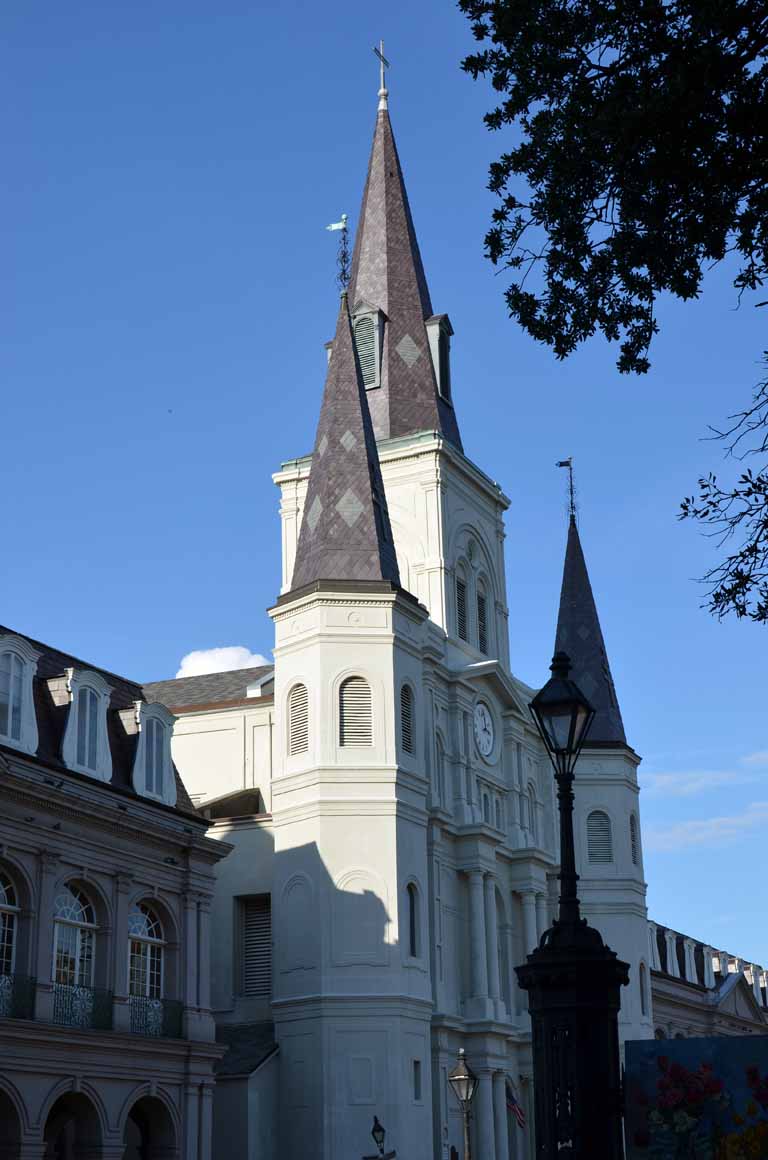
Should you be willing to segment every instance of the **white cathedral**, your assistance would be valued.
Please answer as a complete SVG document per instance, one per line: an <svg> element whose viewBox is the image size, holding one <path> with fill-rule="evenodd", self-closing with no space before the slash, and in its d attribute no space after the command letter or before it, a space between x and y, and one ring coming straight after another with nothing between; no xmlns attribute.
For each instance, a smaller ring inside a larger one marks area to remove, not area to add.
<svg viewBox="0 0 768 1160"><path fill-rule="evenodd" d="M558 837L552 772L527 710L534 692L510 672L504 550L506 495L463 451L451 386L449 317L433 310L382 88L348 287L339 308L313 453L286 460L274 477L281 494L282 584L271 614L275 627L274 666L156 683L145 692L175 713L174 759L193 800L231 852L218 866L212 921L212 1001L220 1039L228 1048L219 1069L214 1105L214 1157L236 1155L252 1160L356 1160L373 1149L369 1131L375 1114L387 1129L386 1145L405 1160L453 1160L462 1153L462 1121L446 1079L461 1046L479 1078L473 1126L476 1160L519 1160L532 1155L531 1026L515 972L553 919L557 896ZM580 894L585 915L631 969L619 1016L621 1041L654 1035L650 989L656 933L649 944L637 779L638 756L627 742L576 524L570 520L555 642L571 656L574 678L597 710L577 771L575 820ZM528 1118L522 1131L507 1107L508 1082Z"/></svg>

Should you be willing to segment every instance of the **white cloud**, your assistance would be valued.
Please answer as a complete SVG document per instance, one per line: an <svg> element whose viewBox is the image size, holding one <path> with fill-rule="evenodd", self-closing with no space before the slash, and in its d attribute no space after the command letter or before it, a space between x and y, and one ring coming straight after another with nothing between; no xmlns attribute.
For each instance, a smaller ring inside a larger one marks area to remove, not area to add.
<svg viewBox="0 0 768 1160"><path fill-rule="evenodd" d="M755 767L763 767L768 766L768 750L761 750L745 756L741 760L744 765Z"/></svg>
<svg viewBox="0 0 768 1160"><path fill-rule="evenodd" d="M180 678L268 665L272 663L269 659L260 654L253 653L245 646L226 646L192 651L182 657L176 677Z"/></svg>
<svg viewBox="0 0 768 1160"><path fill-rule="evenodd" d="M768 801L753 802L741 812L737 814L683 822L667 826L651 826L644 830L644 842L646 849L661 851L676 851L687 846L715 846L725 844L739 837L746 832L762 826L768 826Z"/></svg>
<svg viewBox="0 0 768 1160"><path fill-rule="evenodd" d="M641 780L644 794L651 796L668 797L687 797L725 786L747 784L758 780L758 774L738 771L688 771L675 773L648 773L642 775Z"/></svg>

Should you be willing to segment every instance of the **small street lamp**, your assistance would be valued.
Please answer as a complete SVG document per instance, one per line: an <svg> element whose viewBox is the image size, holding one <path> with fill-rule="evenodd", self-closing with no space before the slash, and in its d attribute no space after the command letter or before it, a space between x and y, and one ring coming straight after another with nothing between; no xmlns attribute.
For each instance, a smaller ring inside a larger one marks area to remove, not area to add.
<svg viewBox="0 0 768 1160"><path fill-rule="evenodd" d="M386 1131L384 1127L378 1119L378 1116L374 1115L373 1125L371 1133L378 1150L377 1154L363 1157L362 1160L394 1160L397 1151L393 1150L385 1153L384 1146Z"/></svg>
<svg viewBox="0 0 768 1160"><path fill-rule="evenodd" d="M558 918L516 973L521 987L528 992L532 1029L536 1146L536 1160L620 1160L623 1156L620 1067L617 1024L621 987L629 982L628 967L604 943L598 931L590 927L580 913L573 832L574 770L594 717L593 707L569 675L571 665L567 654L558 651L551 665L552 677L531 702L530 711L552 763L557 784L560 821L560 893Z"/></svg>
<svg viewBox="0 0 768 1160"><path fill-rule="evenodd" d="M477 1089L478 1079L466 1060L464 1048L459 1048L457 1063L448 1076L448 1081L461 1107L463 1118L464 1142L464 1160L471 1160L471 1150L469 1128L471 1102Z"/></svg>

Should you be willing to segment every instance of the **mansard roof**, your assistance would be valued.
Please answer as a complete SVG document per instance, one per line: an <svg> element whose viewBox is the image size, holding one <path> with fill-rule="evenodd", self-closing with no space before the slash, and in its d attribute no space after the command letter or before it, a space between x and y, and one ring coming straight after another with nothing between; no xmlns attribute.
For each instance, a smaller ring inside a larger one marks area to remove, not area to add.
<svg viewBox="0 0 768 1160"><path fill-rule="evenodd" d="M571 516L569 526L556 635L555 651L565 651L572 663L571 676L595 708L596 715L586 743L627 745L623 723L608 660L600 624L575 518Z"/></svg>
<svg viewBox="0 0 768 1160"><path fill-rule="evenodd" d="M318 425L292 580L292 591L320 581L388 581L399 586L399 574L374 434L353 338L347 296L342 297Z"/></svg>
<svg viewBox="0 0 768 1160"><path fill-rule="evenodd" d="M402 436L433 429L461 449L461 439L453 406L439 396L425 324L434 316L395 141L385 99L379 107L352 259L349 299L353 314L361 302L379 308L386 316L383 338L380 386L368 393L376 439Z"/></svg>
<svg viewBox="0 0 768 1160"><path fill-rule="evenodd" d="M57 704L52 693L51 684L64 677L68 669L95 674L111 689L107 715L107 733L112 762L111 785L138 797L133 786L132 772L139 734L126 730L122 714L134 710L136 702L159 699L146 697L141 685L45 644L0 624L0 637L11 636L27 642L39 656L33 683L34 704L38 734L38 746L34 757L75 777L88 777L69 770L62 759L62 746L71 707L71 703ZM174 767L178 801L174 807L194 815L194 807L177 771ZM19 750L0 744L0 748L6 755L19 754ZM151 804L148 799L141 797L142 802Z"/></svg>

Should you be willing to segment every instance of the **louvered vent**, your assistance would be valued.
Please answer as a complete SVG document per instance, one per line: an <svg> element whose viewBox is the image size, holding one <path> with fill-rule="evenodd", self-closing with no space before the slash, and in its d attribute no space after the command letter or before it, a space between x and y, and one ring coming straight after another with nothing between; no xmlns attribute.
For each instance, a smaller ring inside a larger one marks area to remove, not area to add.
<svg viewBox="0 0 768 1160"><path fill-rule="evenodd" d="M362 677L350 677L342 683L340 690L340 745L345 746L372 746L372 707L370 686Z"/></svg>
<svg viewBox="0 0 768 1160"><path fill-rule="evenodd" d="M587 817L587 830L588 860L593 863L612 863L612 848L611 825L608 815L601 811L594 811Z"/></svg>
<svg viewBox="0 0 768 1160"><path fill-rule="evenodd" d="M404 684L401 689L400 705L401 713L401 731L402 747L405 752L409 754L413 754L413 695L410 686Z"/></svg>
<svg viewBox="0 0 768 1160"><path fill-rule="evenodd" d="M480 652L487 653L488 649L487 624L487 605L485 593L478 593L477 599L478 619L478 643Z"/></svg>
<svg viewBox="0 0 768 1160"><path fill-rule="evenodd" d="M242 915L242 992L245 996L256 997L269 997L271 993L271 902L269 894L241 899Z"/></svg>
<svg viewBox="0 0 768 1160"><path fill-rule="evenodd" d="M638 865L638 856L639 854L638 845L637 822L634 814L630 815L630 836L632 861L634 865Z"/></svg>
<svg viewBox="0 0 768 1160"><path fill-rule="evenodd" d="M374 385L376 381L375 327L373 320L368 314L358 319L354 325L355 344L362 374L363 382L366 387Z"/></svg>
<svg viewBox="0 0 768 1160"><path fill-rule="evenodd" d="M289 754L293 755L306 752L308 748L308 692L306 686L302 684L298 684L293 687L289 696L288 707L289 729Z"/></svg>
<svg viewBox="0 0 768 1160"><path fill-rule="evenodd" d="M457 629L459 637L463 640L468 640L467 629L467 598L466 585L465 581L457 577L456 582Z"/></svg>

